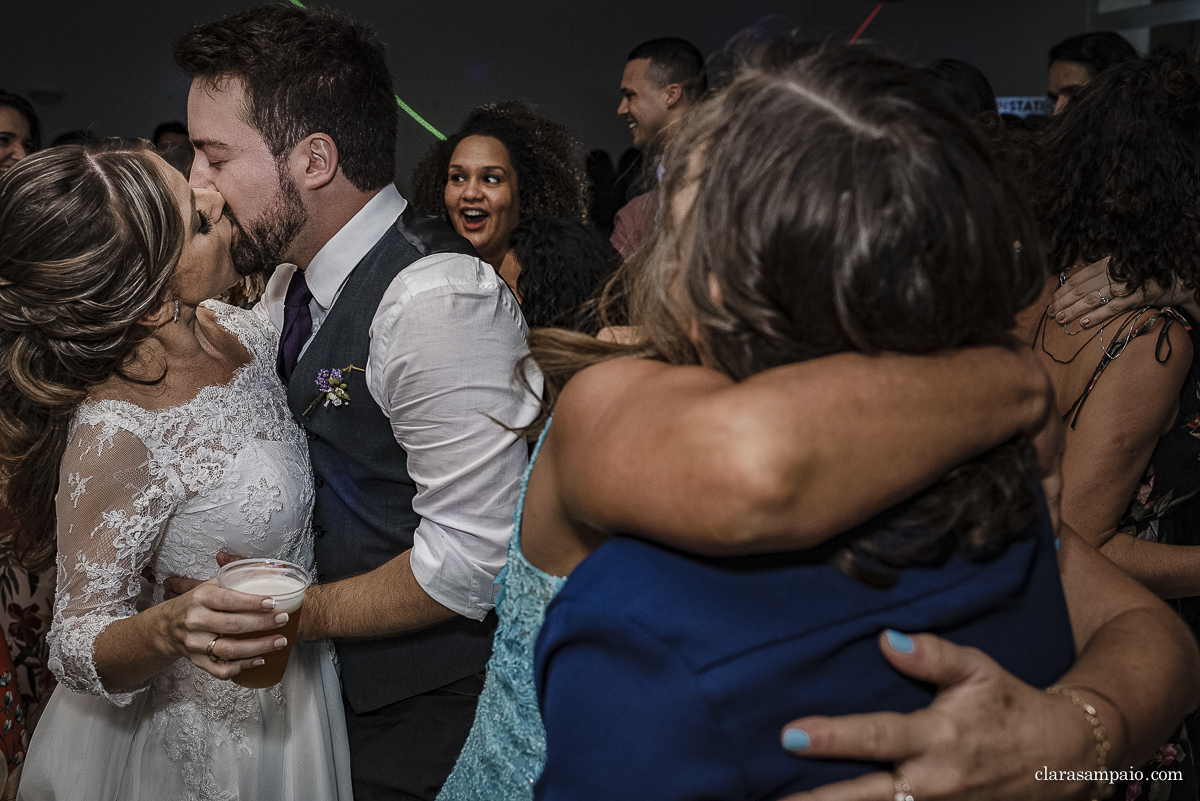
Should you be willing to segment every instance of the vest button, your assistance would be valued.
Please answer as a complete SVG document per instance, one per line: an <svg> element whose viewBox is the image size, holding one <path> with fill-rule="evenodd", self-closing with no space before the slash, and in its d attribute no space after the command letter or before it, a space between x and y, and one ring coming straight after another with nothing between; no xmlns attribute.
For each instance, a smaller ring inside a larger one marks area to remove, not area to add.
<svg viewBox="0 0 1200 801"><path fill-rule="evenodd" d="M305 431L306 436L309 440L313 440L317 439L317 435L312 431L306 428Z"/></svg>
<svg viewBox="0 0 1200 801"><path fill-rule="evenodd" d="M322 476L318 475L314 475L314 482L316 487L321 488L324 484L324 480Z"/></svg>
<svg viewBox="0 0 1200 801"><path fill-rule="evenodd" d="M318 575L318 582L326 582L330 579L327 574L322 573Z"/></svg>
<svg viewBox="0 0 1200 801"><path fill-rule="evenodd" d="M313 532L316 538L323 538L325 535L325 530L320 526L314 526Z"/></svg>

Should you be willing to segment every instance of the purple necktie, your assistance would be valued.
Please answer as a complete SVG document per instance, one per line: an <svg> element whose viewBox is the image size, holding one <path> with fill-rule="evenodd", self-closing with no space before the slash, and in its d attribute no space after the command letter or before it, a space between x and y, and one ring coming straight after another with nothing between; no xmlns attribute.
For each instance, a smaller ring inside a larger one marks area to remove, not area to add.
<svg viewBox="0 0 1200 801"><path fill-rule="evenodd" d="M277 372L284 384L288 385L301 351L312 332L312 321L309 304L313 297L307 285L304 271L297 269L292 276L284 301L284 322L277 361Z"/></svg>

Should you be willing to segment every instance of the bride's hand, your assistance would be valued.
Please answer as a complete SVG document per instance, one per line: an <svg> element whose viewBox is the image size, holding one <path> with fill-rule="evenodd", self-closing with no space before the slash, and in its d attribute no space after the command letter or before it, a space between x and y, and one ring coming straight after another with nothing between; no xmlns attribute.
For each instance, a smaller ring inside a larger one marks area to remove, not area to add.
<svg viewBox="0 0 1200 801"><path fill-rule="evenodd" d="M288 642L281 635L269 633L287 622L287 613L274 611L274 601L269 597L248 594L223 588L213 579L201 583L160 605L163 617L162 635L177 655L188 658L193 664L218 678L228 679L249 668L263 664L262 655L283 648ZM229 635L262 632L262 636L245 639L234 639Z"/></svg>

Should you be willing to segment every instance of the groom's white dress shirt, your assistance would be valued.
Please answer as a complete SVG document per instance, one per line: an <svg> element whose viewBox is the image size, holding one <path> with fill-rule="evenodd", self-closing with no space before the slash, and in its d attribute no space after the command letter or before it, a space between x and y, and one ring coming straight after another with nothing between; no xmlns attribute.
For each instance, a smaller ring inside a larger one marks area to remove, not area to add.
<svg viewBox="0 0 1200 801"><path fill-rule="evenodd" d="M503 566L522 474L527 463L527 445L493 420L517 427L529 423L537 413L537 400L516 381L515 366L525 353L527 328L515 298L488 263L460 254L435 254L414 262L392 281L373 318L368 362L363 367L372 399L389 419L394 436L407 454L407 469L417 489L412 508L422 519L416 530L410 561L416 581L437 602L466 617L481 620L494 605L494 579ZM391 185L374 196L315 256L306 270L314 337L334 302L355 302L353 297L338 298L351 271L385 234L408 203ZM282 331L284 297L296 265L282 264L274 272L256 309ZM530 383L540 393L542 377L533 369Z"/></svg>

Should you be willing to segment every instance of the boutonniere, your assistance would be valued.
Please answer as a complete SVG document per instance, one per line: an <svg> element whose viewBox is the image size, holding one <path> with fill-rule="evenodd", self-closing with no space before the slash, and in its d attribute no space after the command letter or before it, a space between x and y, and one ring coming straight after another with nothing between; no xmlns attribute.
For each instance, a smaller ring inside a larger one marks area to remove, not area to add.
<svg viewBox="0 0 1200 801"><path fill-rule="evenodd" d="M312 402L304 412L304 416L311 414L319 404L325 407L332 405L336 407L349 404L350 399L343 376L344 372L356 371L365 372L362 368L351 365L341 369L323 369L319 371L315 382L319 392Z"/></svg>

